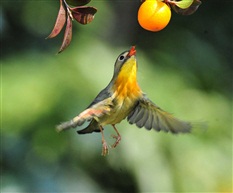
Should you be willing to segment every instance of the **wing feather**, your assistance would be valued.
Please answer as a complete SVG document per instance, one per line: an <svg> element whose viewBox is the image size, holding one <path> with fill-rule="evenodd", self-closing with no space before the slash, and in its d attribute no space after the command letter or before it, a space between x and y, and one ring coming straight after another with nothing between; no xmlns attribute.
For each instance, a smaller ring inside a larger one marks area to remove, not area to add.
<svg viewBox="0 0 233 193"><path fill-rule="evenodd" d="M138 107L138 112L135 116L135 121L136 123L141 120L141 119L143 115L143 108L142 110L141 106Z"/></svg>
<svg viewBox="0 0 233 193"><path fill-rule="evenodd" d="M85 123L83 122L89 121L93 119L97 119L102 116L109 113L111 109L112 105L112 99L110 98L106 98L106 99L97 103L93 103L93 105L88 108L81 113L77 116L72 119L72 120L62 123L56 127L56 129L58 132L69 129L73 127L74 128L78 126L80 126Z"/></svg>
<svg viewBox="0 0 233 193"><path fill-rule="evenodd" d="M138 104L135 109L133 110L135 111L131 111L130 115L127 117L130 118L130 121L129 121L131 124L134 123L137 116L140 110L140 106Z"/></svg>
<svg viewBox="0 0 233 193"><path fill-rule="evenodd" d="M97 121L94 119L93 118L89 125L85 128L76 132L79 134L86 134L94 132L100 132L99 126Z"/></svg>
<svg viewBox="0 0 233 193"><path fill-rule="evenodd" d="M152 129L153 119L154 117L152 112L150 111L152 110L148 110L148 119L145 124L145 128L148 130L151 130Z"/></svg>
<svg viewBox="0 0 233 193"><path fill-rule="evenodd" d="M157 131L161 130L165 132L180 133L190 132L191 128L191 123L183 121L174 117L173 115L165 111L160 108L150 100L144 96L144 97L139 100L137 104L134 108L133 110L127 118L128 122L131 124L136 124L139 128L144 127L149 130L154 129Z"/></svg>
<svg viewBox="0 0 233 193"><path fill-rule="evenodd" d="M136 124L139 128L143 128L141 127L145 126L146 123L148 119L149 115L149 111L148 111L143 108L141 108L141 112L138 117L139 121L138 120Z"/></svg>

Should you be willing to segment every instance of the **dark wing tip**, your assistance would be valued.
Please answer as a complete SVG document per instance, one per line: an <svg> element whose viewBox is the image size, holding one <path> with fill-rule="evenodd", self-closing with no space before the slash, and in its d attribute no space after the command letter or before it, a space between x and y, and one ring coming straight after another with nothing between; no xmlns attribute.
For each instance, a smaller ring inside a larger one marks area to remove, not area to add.
<svg viewBox="0 0 233 193"><path fill-rule="evenodd" d="M94 132L100 132L99 126L97 121L94 119L92 119L92 120L88 126L81 130L77 131L78 134L86 134Z"/></svg>
<svg viewBox="0 0 233 193"><path fill-rule="evenodd" d="M158 131L170 132L175 134L180 133L188 133L190 132L192 127L191 123L180 120L176 118L171 114L164 111L157 106L151 101L147 98L145 97L139 100L139 101L127 118L128 122L131 124L136 124L136 126L140 128L144 126L147 130L151 130L152 128Z"/></svg>

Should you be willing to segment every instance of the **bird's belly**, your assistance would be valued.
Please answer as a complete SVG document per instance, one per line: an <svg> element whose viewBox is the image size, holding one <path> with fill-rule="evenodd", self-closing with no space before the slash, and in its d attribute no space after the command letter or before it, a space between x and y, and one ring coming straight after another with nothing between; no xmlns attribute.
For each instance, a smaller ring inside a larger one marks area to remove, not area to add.
<svg viewBox="0 0 233 193"><path fill-rule="evenodd" d="M127 77L126 76L125 80L120 79L121 85L120 83L116 84L116 88L115 88L111 98L112 98L112 102L113 104L110 111L102 116L103 117L99 117L99 121L98 122L103 126L109 124L116 124L120 122L127 117L134 107L140 97L142 97L142 92L138 85L137 84L136 80L132 80ZM124 84L121 83L123 82Z"/></svg>
<svg viewBox="0 0 233 193"><path fill-rule="evenodd" d="M99 118L99 122L100 122L102 126L109 124L115 124L119 123L128 116L128 115L133 108L135 104L135 102L130 101L126 99L121 103L120 103L112 108L110 112Z"/></svg>

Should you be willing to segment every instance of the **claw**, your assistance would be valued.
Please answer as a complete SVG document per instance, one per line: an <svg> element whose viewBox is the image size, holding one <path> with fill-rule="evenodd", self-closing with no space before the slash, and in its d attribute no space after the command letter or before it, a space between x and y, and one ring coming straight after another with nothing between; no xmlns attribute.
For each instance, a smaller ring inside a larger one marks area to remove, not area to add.
<svg viewBox="0 0 233 193"><path fill-rule="evenodd" d="M117 135L112 135L110 136L116 139L115 143L110 147L114 148L118 145L121 140L121 136L119 135L115 136Z"/></svg>
<svg viewBox="0 0 233 193"><path fill-rule="evenodd" d="M109 153L108 148L107 142L104 140L102 140L102 154L100 155L105 156Z"/></svg>
<svg viewBox="0 0 233 193"><path fill-rule="evenodd" d="M99 127L101 132L102 138L102 154L100 155L105 156L109 153L108 149L108 146L106 140L104 138L103 128L100 124Z"/></svg>

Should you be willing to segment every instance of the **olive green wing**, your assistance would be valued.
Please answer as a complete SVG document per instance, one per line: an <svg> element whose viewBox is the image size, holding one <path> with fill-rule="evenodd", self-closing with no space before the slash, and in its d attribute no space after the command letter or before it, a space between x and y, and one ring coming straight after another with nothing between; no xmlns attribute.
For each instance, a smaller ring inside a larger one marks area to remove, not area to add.
<svg viewBox="0 0 233 193"><path fill-rule="evenodd" d="M144 127L149 130L154 129L157 131L161 131L176 133L183 133L190 132L190 131L192 127L191 123L180 120L176 118L171 114L163 110L156 105L149 99L144 96L144 97L140 99L134 108L128 116L127 119L130 124L135 124L140 128Z"/></svg>
<svg viewBox="0 0 233 193"><path fill-rule="evenodd" d="M71 120L66 122L64 122L57 126L56 129L58 132L79 126L83 125L86 121L92 121L93 119L97 120L102 116L109 113L112 107L112 100L111 98L107 98L99 102L94 103L85 110ZM92 127L87 130L90 134L90 129L94 129L95 131L94 127ZM91 122L92 125L95 122Z"/></svg>

